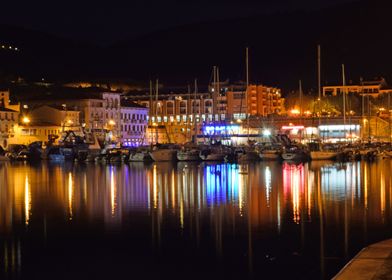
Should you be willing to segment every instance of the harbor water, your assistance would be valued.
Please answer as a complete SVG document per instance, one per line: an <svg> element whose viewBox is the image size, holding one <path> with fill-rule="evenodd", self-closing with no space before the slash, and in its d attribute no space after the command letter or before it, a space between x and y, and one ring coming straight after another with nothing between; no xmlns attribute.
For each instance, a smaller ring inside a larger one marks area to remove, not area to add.
<svg viewBox="0 0 392 280"><path fill-rule="evenodd" d="M0 279L7 279L330 279L360 250L369 244L392 237L392 160L385 159L371 163L363 161L343 163L330 162L292 163L266 162L236 164L224 163L141 163L119 164L42 163L38 164L0 162Z"/></svg>

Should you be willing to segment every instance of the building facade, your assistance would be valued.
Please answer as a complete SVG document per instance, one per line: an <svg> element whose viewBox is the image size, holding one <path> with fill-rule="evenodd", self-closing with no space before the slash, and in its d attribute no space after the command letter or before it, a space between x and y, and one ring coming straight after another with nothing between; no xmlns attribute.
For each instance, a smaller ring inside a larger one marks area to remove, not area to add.
<svg viewBox="0 0 392 280"><path fill-rule="evenodd" d="M19 104L12 105L10 101L10 94L8 90L0 90L0 146L6 149L10 141L10 139L14 137L18 125L19 119Z"/></svg>
<svg viewBox="0 0 392 280"><path fill-rule="evenodd" d="M127 100L121 100L120 119L120 137L122 145L125 146L136 147L142 145L148 144L147 134L148 120L148 108Z"/></svg>
<svg viewBox="0 0 392 280"><path fill-rule="evenodd" d="M231 116L234 119L244 119L247 113L251 116L262 117L266 117L270 115L279 115L284 113L284 98L282 98L280 89L261 85L249 85L247 89L235 88L229 89L226 94L227 96L227 114Z"/></svg>
<svg viewBox="0 0 392 280"><path fill-rule="evenodd" d="M376 81L363 81L358 84L351 85L347 85L323 86L323 96L336 96L340 95L344 93L348 94L350 93L377 98L386 94L392 93L392 88L388 86L385 80L381 79Z"/></svg>

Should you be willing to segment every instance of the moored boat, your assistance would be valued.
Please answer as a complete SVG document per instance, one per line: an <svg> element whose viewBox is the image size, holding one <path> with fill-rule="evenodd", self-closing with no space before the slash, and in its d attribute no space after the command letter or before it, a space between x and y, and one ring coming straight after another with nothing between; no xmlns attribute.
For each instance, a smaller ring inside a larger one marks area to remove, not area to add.
<svg viewBox="0 0 392 280"><path fill-rule="evenodd" d="M259 161L260 159L259 155L255 150L247 149L243 151L245 152L243 153L238 154L238 161L242 162L245 161Z"/></svg>
<svg viewBox="0 0 392 280"><path fill-rule="evenodd" d="M199 150L197 149L185 149L177 151L177 159L180 161L196 161L201 160L200 156L199 155Z"/></svg>
<svg viewBox="0 0 392 280"><path fill-rule="evenodd" d="M221 149L204 149L206 150L201 150L199 153L200 158L204 161L224 161L226 156L227 156L227 153Z"/></svg>
<svg viewBox="0 0 392 280"><path fill-rule="evenodd" d="M297 146L292 146L287 148L286 148L284 152L283 152L281 156L282 156L283 160L292 161L307 161L309 158L308 152L304 149Z"/></svg>
<svg viewBox="0 0 392 280"><path fill-rule="evenodd" d="M137 149L139 150L130 151L128 159L129 162L148 162L153 161L148 150L146 149Z"/></svg>
<svg viewBox="0 0 392 280"><path fill-rule="evenodd" d="M338 156L339 152L331 151L323 151L319 150L321 151L312 151L310 152L310 156L311 160L332 160L336 158Z"/></svg>
<svg viewBox="0 0 392 280"><path fill-rule="evenodd" d="M277 149L265 149L261 151L260 150L259 155L260 159L265 161L270 160L277 160L281 158L281 155L282 151Z"/></svg>
<svg viewBox="0 0 392 280"><path fill-rule="evenodd" d="M176 161L177 159L177 150L174 146L166 145L158 145L160 146L155 146L149 153L151 157L153 160L158 162L161 161Z"/></svg>

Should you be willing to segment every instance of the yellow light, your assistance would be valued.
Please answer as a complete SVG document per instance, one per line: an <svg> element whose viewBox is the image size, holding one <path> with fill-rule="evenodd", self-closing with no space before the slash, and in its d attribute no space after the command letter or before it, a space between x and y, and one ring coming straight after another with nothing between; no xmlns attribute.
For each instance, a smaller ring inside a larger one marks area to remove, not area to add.
<svg viewBox="0 0 392 280"><path fill-rule="evenodd" d="M69 124L73 124L73 121L69 119L67 122Z"/></svg>
<svg viewBox="0 0 392 280"><path fill-rule="evenodd" d="M237 123L242 123L242 120L241 119L237 119Z"/></svg>
<svg viewBox="0 0 392 280"><path fill-rule="evenodd" d="M113 120L109 120L109 125L114 126L115 125L115 121Z"/></svg>
<svg viewBox="0 0 392 280"><path fill-rule="evenodd" d="M26 174L25 181L25 217L25 224L28 225L29 223L30 218L31 202L31 196L29 180L27 175Z"/></svg>
<svg viewBox="0 0 392 280"><path fill-rule="evenodd" d="M26 116L24 117L23 117L22 121L25 125L26 124L30 123L30 119Z"/></svg>
<svg viewBox="0 0 392 280"><path fill-rule="evenodd" d="M70 171L68 174L68 203L69 215L69 219L72 220L73 216L73 179L72 174Z"/></svg>
<svg viewBox="0 0 392 280"><path fill-rule="evenodd" d="M296 115L300 114L300 111L297 109L293 109L289 112L291 112L291 114Z"/></svg>

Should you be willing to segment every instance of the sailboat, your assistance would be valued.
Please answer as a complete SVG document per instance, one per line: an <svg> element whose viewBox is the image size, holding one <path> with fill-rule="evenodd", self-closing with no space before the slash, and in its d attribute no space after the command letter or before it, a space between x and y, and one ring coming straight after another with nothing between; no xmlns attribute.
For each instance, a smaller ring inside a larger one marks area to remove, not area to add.
<svg viewBox="0 0 392 280"><path fill-rule="evenodd" d="M195 80L194 98L193 103L192 121L194 122L194 133L193 142L190 142L183 145L181 149L177 151L177 159L180 161L197 161L201 160L200 156L199 155L200 152L196 142L198 140L196 139L197 133L197 125L195 115L196 93L197 95L197 80ZM189 94L190 96L190 91L188 87Z"/></svg>
<svg viewBox="0 0 392 280"><path fill-rule="evenodd" d="M249 125L250 127L249 121L249 117L248 106L249 108L248 99L249 75L249 50L250 49L246 48L246 82L245 97L246 109L247 129L247 138L248 146L243 147L242 153L238 153L238 161L256 161L260 160L259 154L257 152L251 144L250 146L249 131Z"/></svg>
<svg viewBox="0 0 392 280"><path fill-rule="evenodd" d="M154 161L176 161L177 159L177 147L174 145L163 145L158 143L158 129L156 126L156 144L149 152L149 154ZM158 80L156 80L156 91L155 118L157 118L158 108L158 93L159 87Z"/></svg>

